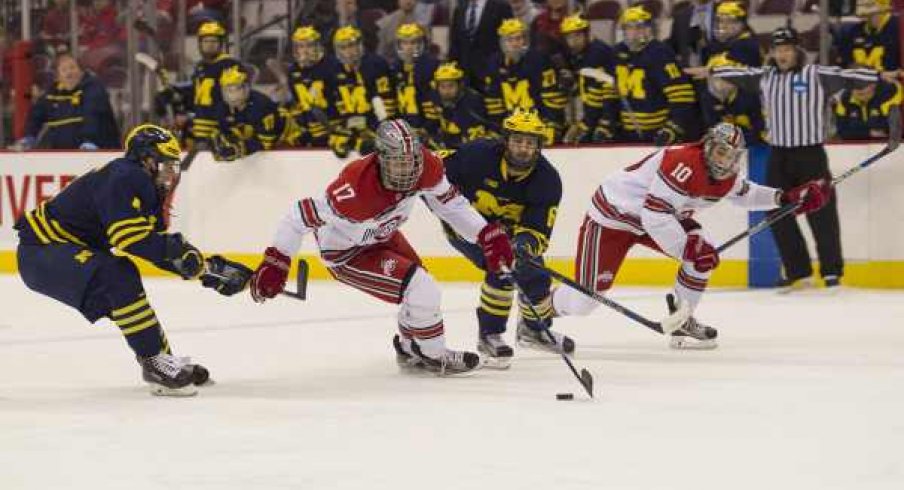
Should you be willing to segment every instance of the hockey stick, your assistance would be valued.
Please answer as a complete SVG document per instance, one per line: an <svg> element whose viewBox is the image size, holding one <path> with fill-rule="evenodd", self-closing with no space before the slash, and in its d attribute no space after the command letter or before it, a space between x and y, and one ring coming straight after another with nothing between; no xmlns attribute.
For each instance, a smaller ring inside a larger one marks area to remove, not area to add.
<svg viewBox="0 0 904 490"><path fill-rule="evenodd" d="M861 171L896 150L901 142L902 130L900 109L896 107L890 110L888 115L889 129L889 141L883 149L833 179L830 184L833 188L851 176ZM715 250L718 254L745 238L758 233L782 219L792 214L799 209L800 204L792 203L780 208L775 214L726 241Z"/></svg>
<svg viewBox="0 0 904 490"><path fill-rule="evenodd" d="M542 265L531 260L525 258L519 260L540 271L544 272L553 278L606 306L618 312L658 333L671 332L676 330L686 321L689 316L689 311L681 309L663 319L662 322L656 322L649 319L613 300L588 289L565 275Z"/></svg>
<svg viewBox="0 0 904 490"><path fill-rule="evenodd" d="M307 283L309 272L309 265L305 259L299 258L297 262L298 266L298 271L296 281L296 289L294 292L285 290L280 294L302 301L306 300Z"/></svg>
<svg viewBox="0 0 904 490"><path fill-rule="evenodd" d="M565 362L572 373L591 398L593 398L593 378L590 372L586 369L582 368L579 374L573 363L568 357L562 349L558 349L561 357ZM509 277L519 295L523 298L524 302L535 318L539 319L540 317L527 295L523 291L509 268L503 268L503 273ZM555 339L552 335L547 327L542 330L547 336L553 345L557 345Z"/></svg>
<svg viewBox="0 0 904 490"><path fill-rule="evenodd" d="M579 74L587 77L604 84L615 84L615 78L600 68L585 67L579 70ZM618 95L620 102L624 111L628 112L631 122L635 127L635 132L640 139L642 134L636 115L630 103L625 96L621 94L617 86L613 88Z"/></svg>
<svg viewBox="0 0 904 490"><path fill-rule="evenodd" d="M200 142L196 142L186 156L180 163L180 172L187 172L190 168L193 163L199 152L205 148L202 148Z"/></svg>

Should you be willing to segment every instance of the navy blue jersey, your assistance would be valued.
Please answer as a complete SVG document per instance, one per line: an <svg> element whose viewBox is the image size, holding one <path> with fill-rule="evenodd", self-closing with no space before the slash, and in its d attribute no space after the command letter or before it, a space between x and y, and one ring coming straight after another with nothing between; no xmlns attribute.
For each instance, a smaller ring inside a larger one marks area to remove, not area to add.
<svg viewBox="0 0 904 490"><path fill-rule="evenodd" d="M339 70L332 65L338 62L334 59L329 57L325 57L311 67L302 68L296 62L291 65L288 73L291 104L288 109L297 126L303 134L300 140L294 143L298 145L326 146L328 133L327 122L328 102L325 96L327 87L334 86L331 77Z"/></svg>
<svg viewBox="0 0 904 490"><path fill-rule="evenodd" d="M251 90L249 98L245 107L239 111L234 110L225 103L214 112L214 116L218 124L218 131L222 134L228 135L233 139L241 140L245 148L244 155L249 155L258 151L272 149L285 132L288 115L287 111L279 108L277 104L267 96L255 90Z"/></svg>
<svg viewBox="0 0 904 490"><path fill-rule="evenodd" d="M735 38L725 43L716 41L704 48L702 55L704 66L713 56L724 55L731 62L753 67L759 67L763 65L764 59L757 40L750 32L743 32Z"/></svg>
<svg viewBox="0 0 904 490"><path fill-rule="evenodd" d="M487 115L483 99L479 94L468 88L462 88L463 92L460 98L452 105L447 106L443 104L439 95L436 90L432 90L429 97L431 102L425 114L426 123L425 127L433 142L440 147L454 149L469 141L487 136L489 132Z"/></svg>
<svg viewBox="0 0 904 490"><path fill-rule="evenodd" d="M560 88L557 73L548 58L531 49L517 62L512 64L506 63L503 53L495 53L484 68L484 90L487 112L492 119L499 122L516 109L537 110L541 118L550 126L560 128L564 123L564 108L567 102L567 98Z"/></svg>
<svg viewBox="0 0 904 490"><path fill-rule="evenodd" d="M14 226L19 230L20 240L22 244L40 244L71 243L92 249L105 251L114 248L143 258L160 265L166 256L165 237L160 232L165 231L163 205L151 177L136 160L118 158L101 167L80 176L53 198L41 204L21 217Z"/></svg>
<svg viewBox="0 0 904 490"><path fill-rule="evenodd" d="M898 84L879 83L876 87L876 92L869 100L865 101L854 99L852 90L846 89L841 93L834 107L835 116L838 136L844 139L868 139L878 137L884 137L888 132L888 114L891 108L900 106L902 102L902 86ZM877 131L883 134L870 135L871 131Z"/></svg>
<svg viewBox="0 0 904 490"><path fill-rule="evenodd" d="M863 65L881 71L890 71L900 68L899 25L898 17L887 13L878 29L874 29L871 25L865 22L844 26L836 40L836 44L841 60L841 66L848 68L853 64Z"/></svg>
<svg viewBox="0 0 904 490"><path fill-rule="evenodd" d="M746 143L750 145L764 142L766 137L765 124L759 94L737 90L724 101L718 100L707 91L702 89L700 97L703 111L704 122L707 127L713 126L719 122L726 122L734 124L740 127L744 135Z"/></svg>
<svg viewBox="0 0 904 490"><path fill-rule="evenodd" d="M578 95L583 104L584 112L582 121L588 129L593 129L599 125L607 127L613 126L618 115L619 98L612 83L604 83L587 76L578 74L576 78L578 83ZM614 76L616 61L615 51L608 45L598 40L592 40L583 52L578 54L570 54L568 59L570 67L577 74L581 68L588 68L601 69L611 76Z"/></svg>
<svg viewBox="0 0 904 490"><path fill-rule="evenodd" d="M695 93L690 81L677 64L675 53L664 42L653 40L637 53L630 51L625 43L619 43L616 48L617 56L616 74L617 90L622 99L620 115L621 139L644 141L651 141L658 130L668 125L674 129L679 128L687 134L689 128L696 128L694 119L697 114Z"/></svg>
<svg viewBox="0 0 904 490"><path fill-rule="evenodd" d="M93 76L86 74L73 90L64 90L57 84L37 100L29 114L25 134L35 138L41 133L42 127L46 129L41 146L56 149L78 149L82 143L92 143L101 148L119 148L121 143L119 131L106 88Z"/></svg>
<svg viewBox="0 0 904 490"><path fill-rule="evenodd" d="M338 61L329 65L335 72L330 78L333 85L327 88L327 100L333 102L329 108L330 119L337 125L346 125L351 118L362 117L366 118L366 127L375 127L377 122L372 103L372 99L377 96L381 97L386 108L388 117L393 117L396 113L396 101L394 89L387 62L382 58L373 54L365 53L358 67L344 65Z"/></svg>
<svg viewBox="0 0 904 490"><path fill-rule="evenodd" d="M397 60L391 67L396 94L398 116L404 119L414 128L425 128L425 112L432 110L433 101L430 99L431 83L433 75L439 65L438 59L428 54L423 54L412 64L407 64Z"/></svg>
<svg viewBox="0 0 904 490"><path fill-rule="evenodd" d="M503 141L495 139L479 139L463 145L444 158L447 178L472 204L477 211L489 221L500 222L508 228L513 236L523 233L529 233L537 238L544 250L555 224L557 210L562 194L562 186L559 173L544 156L540 156L534 169L527 176L516 179L508 176L503 156L505 149Z"/></svg>
<svg viewBox="0 0 904 490"><path fill-rule="evenodd" d="M225 70L242 64L224 53L211 62L202 61L197 64L192 74L191 81L191 94L185 94L191 102L189 106L194 113L190 130L191 135L198 138L207 138L212 135L217 125L214 112L224 104L219 81L220 77Z"/></svg>

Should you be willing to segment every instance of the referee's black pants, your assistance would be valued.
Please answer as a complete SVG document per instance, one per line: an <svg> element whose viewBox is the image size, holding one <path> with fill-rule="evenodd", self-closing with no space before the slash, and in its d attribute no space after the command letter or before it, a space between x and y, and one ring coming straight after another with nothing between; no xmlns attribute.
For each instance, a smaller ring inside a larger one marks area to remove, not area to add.
<svg viewBox="0 0 904 490"><path fill-rule="evenodd" d="M795 148L772 147L767 172L767 185L785 190L791 189L808 181L820 178L831 179L826 153L822 144ZM832 190L832 195L825 207L806 216L815 239L817 252L820 263L820 273L822 277L833 276L840 278L843 274L843 264L836 193ZM799 279L813 275L810 255L797 220L793 218L783 218L771 226L782 260L786 279Z"/></svg>

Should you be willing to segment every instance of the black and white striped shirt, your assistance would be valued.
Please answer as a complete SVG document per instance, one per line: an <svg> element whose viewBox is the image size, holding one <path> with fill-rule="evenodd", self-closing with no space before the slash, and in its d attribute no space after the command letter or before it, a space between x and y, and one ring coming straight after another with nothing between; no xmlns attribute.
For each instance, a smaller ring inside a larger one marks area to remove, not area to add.
<svg viewBox="0 0 904 490"><path fill-rule="evenodd" d="M771 145L781 147L798 147L822 144L826 137L826 105L828 98L844 88L878 82L878 72L868 69L849 69L805 63L801 68L783 72L773 65L760 68L740 67L721 67L714 70L713 76L724 79L746 90L759 90L766 117L766 125Z"/></svg>

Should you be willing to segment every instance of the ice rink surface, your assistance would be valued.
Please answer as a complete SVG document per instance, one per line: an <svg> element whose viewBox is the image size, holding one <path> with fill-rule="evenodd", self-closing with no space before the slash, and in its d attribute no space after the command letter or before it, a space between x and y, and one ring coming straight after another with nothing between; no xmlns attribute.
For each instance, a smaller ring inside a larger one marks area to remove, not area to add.
<svg viewBox="0 0 904 490"><path fill-rule="evenodd" d="M0 277L0 489L457 489L846 489L903 489L904 478L904 293L847 289L834 296L813 294L785 298L768 291L713 291L700 307L700 319L720 328L721 348L707 352L669 351L664 338L604 308L584 319L561 319L556 325L579 342L575 364L594 373L598 398L589 401L559 357L520 349L510 371L483 370L469 378L443 379L399 374L391 347L395 308L333 283L312 283L309 302L282 299L258 306L245 297L225 299L196 285L174 280L147 280L149 294L176 350L208 366L218 383L187 399L151 397L140 382L138 367L115 327L104 322L91 327L74 312L30 292L13 276ZM474 348L476 285L443 285L447 333L452 346ZM622 289L612 295L640 311L658 317L664 310L661 290ZM556 392L575 392L575 401L555 401Z"/></svg>

